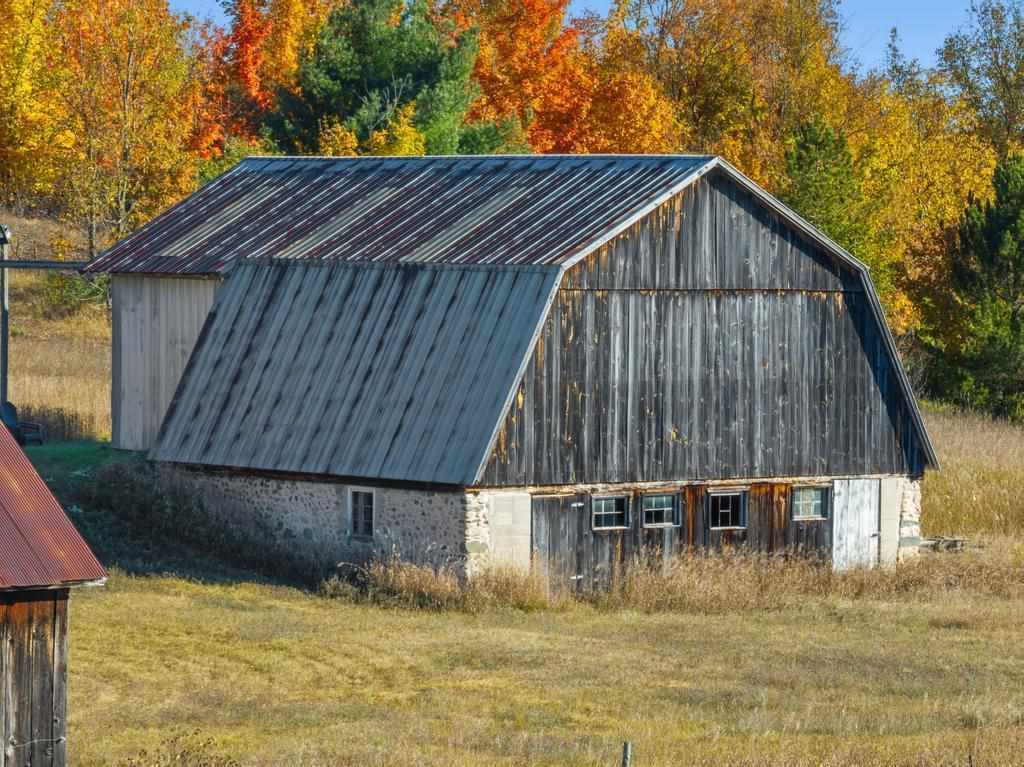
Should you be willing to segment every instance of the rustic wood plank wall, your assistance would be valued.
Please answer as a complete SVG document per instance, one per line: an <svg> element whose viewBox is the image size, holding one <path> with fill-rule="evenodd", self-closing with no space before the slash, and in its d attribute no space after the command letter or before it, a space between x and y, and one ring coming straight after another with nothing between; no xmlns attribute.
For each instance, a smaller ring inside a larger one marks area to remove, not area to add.
<svg viewBox="0 0 1024 767"><path fill-rule="evenodd" d="M679 526L644 527L640 503L644 492L626 489L621 493L630 497L631 510L628 530L592 530L592 498L587 495L536 495L532 502L533 547L535 560L553 584L567 585L575 589L600 588L636 561L668 563L673 557L688 551L720 551L724 546L743 547L766 554L790 552L828 559L832 552L832 519L793 520L790 506L791 485L786 483L757 483L744 487L747 497L747 524L745 529L727 530L708 529L707 486L695 485L652 491L659 494L671 492L679 500L680 522Z"/></svg>
<svg viewBox="0 0 1024 767"><path fill-rule="evenodd" d="M212 279L114 275L111 284L112 306L112 443L115 448L147 451L152 445L213 301L219 280Z"/></svg>
<svg viewBox="0 0 1024 767"><path fill-rule="evenodd" d="M923 459L911 419L868 302L854 274L804 242L725 178L710 176L567 273L479 484L501 486L870 474L912 474L920 471Z"/></svg>
<svg viewBox="0 0 1024 767"><path fill-rule="evenodd" d="M3 738L0 754L0 767L64 767L66 759L67 590L15 592L0 595L0 728Z"/></svg>

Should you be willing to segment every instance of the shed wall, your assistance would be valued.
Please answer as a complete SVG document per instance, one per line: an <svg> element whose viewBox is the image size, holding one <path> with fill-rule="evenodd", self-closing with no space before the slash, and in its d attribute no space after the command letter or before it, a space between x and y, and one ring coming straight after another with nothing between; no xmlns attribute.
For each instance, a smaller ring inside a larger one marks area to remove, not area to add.
<svg viewBox="0 0 1024 767"><path fill-rule="evenodd" d="M0 767L62 767L66 764L67 590L0 593L0 755Z"/></svg>
<svg viewBox="0 0 1024 767"><path fill-rule="evenodd" d="M130 450L148 450L154 443L163 419L211 307L220 281L216 279L184 278L126 275L114 275L111 284L112 312L112 443L115 448Z"/></svg>

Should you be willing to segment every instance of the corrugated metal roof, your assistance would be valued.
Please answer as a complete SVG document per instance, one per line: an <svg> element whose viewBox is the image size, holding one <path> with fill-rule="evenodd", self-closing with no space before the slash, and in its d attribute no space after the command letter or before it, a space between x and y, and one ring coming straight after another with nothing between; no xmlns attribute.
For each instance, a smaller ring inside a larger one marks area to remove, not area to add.
<svg viewBox="0 0 1024 767"><path fill-rule="evenodd" d="M322 260L507 265L557 265L588 249L619 226L708 167L715 158L704 156L524 156L399 158L249 158L108 250L85 268L86 272L185 274L223 274L237 258L265 257Z"/></svg>
<svg viewBox="0 0 1024 767"><path fill-rule="evenodd" d="M101 566L8 430L0 425L0 589L49 587L101 580L107 575Z"/></svg>
<svg viewBox="0 0 1024 767"><path fill-rule="evenodd" d="M360 265L262 260L239 262L219 294L166 417L151 457L162 461L298 473L463 485L473 482L481 468L561 274L557 267L482 268L428 265Z"/></svg>

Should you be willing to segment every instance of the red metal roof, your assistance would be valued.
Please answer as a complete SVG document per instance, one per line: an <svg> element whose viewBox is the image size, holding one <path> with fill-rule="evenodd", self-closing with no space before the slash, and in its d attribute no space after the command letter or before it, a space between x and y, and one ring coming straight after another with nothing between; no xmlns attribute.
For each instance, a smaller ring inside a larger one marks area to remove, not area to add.
<svg viewBox="0 0 1024 767"><path fill-rule="evenodd" d="M103 580L107 573L89 548L8 430L0 425L0 589L50 587Z"/></svg>
<svg viewBox="0 0 1024 767"><path fill-rule="evenodd" d="M712 156L537 156L482 157L249 158L106 251L83 270L87 272L200 275L223 274L236 259L266 257L323 261L549 266L562 264L713 164Z"/></svg>

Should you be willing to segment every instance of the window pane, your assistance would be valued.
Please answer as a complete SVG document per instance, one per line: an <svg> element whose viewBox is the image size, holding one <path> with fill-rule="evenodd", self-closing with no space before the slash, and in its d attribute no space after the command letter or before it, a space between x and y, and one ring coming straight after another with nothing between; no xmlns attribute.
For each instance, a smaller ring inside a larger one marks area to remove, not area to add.
<svg viewBox="0 0 1024 767"><path fill-rule="evenodd" d="M675 496L670 494L660 494L642 496L643 524L647 526L672 525L677 524L675 509Z"/></svg>
<svg viewBox="0 0 1024 767"><path fill-rule="evenodd" d="M592 500L592 529L598 529L623 528L628 527L628 497L614 497L612 498L596 498Z"/></svg>
<svg viewBox="0 0 1024 767"><path fill-rule="evenodd" d="M353 535L363 537L372 537L374 528L373 517L373 493L361 491L352 491L351 498L352 530Z"/></svg>
<svg viewBox="0 0 1024 767"><path fill-rule="evenodd" d="M743 492L733 494L714 494L709 496L709 517L710 527L717 528L745 527L744 498Z"/></svg>
<svg viewBox="0 0 1024 767"><path fill-rule="evenodd" d="M814 488L796 488L792 491L793 503L793 519L822 518L827 517L828 503L828 488L822 487Z"/></svg>

